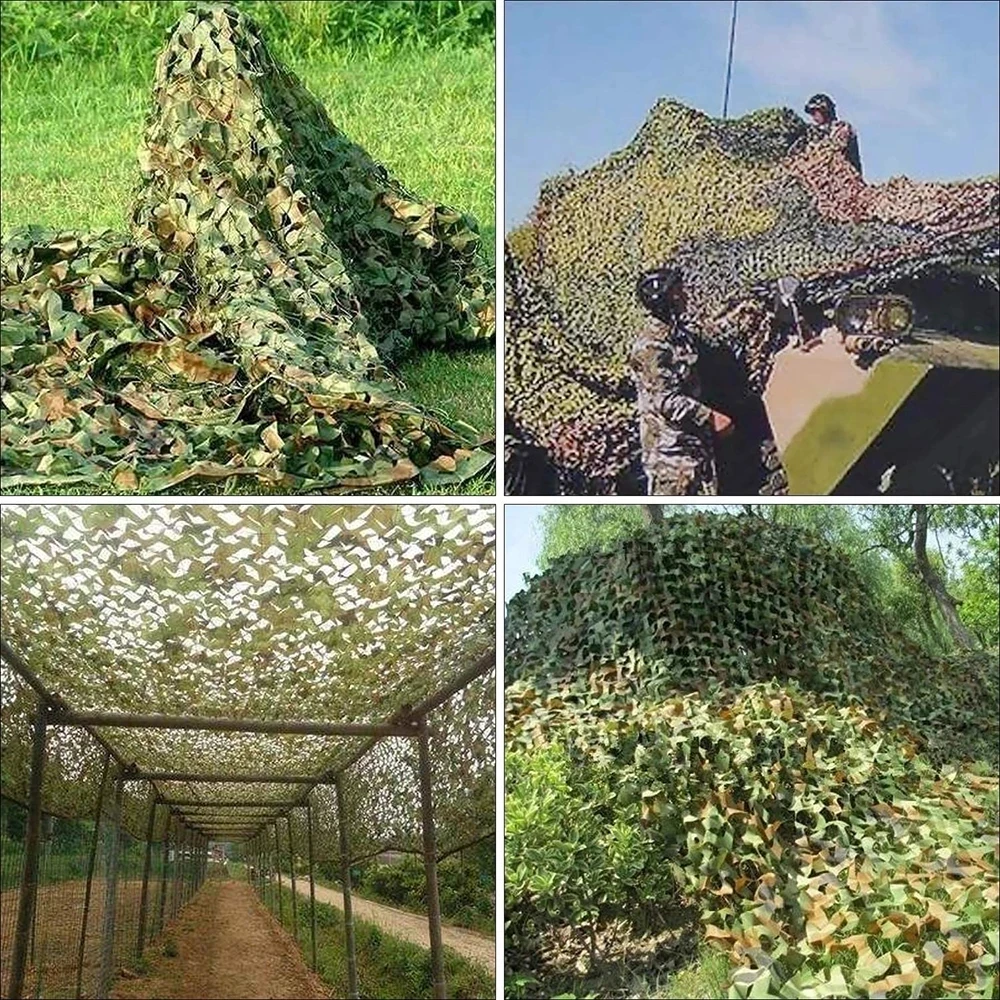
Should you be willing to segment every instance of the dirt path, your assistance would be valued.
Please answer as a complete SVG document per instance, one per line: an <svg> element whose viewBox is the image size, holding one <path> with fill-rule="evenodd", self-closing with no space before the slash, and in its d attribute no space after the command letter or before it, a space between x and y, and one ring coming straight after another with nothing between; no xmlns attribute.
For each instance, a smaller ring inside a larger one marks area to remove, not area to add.
<svg viewBox="0 0 1000 1000"><path fill-rule="evenodd" d="M430 947L427 917L352 895L353 907L356 917L376 924L386 931L426 948ZM443 929L443 943L467 959L488 969L492 976L496 977L496 952L494 939L469 929L445 925ZM342 894L340 890L317 885L315 889L317 900L342 909ZM296 887L299 893L308 897L309 893L308 879L298 879Z"/></svg>
<svg viewBox="0 0 1000 1000"><path fill-rule="evenodd" d="M331 996L325 985L307 968L293 939L266 910L245 882L209 880L172 925L168 925L163 936L176 942L177 956L172 958L164 956L160 947L149 950L151 971L139 979L121 979L110 995L117 1000L144 1000L148 998L206 1000L221 998L244 998L248 1000L271 1000L294 997L298 1000L317 1000Z"/></svg>

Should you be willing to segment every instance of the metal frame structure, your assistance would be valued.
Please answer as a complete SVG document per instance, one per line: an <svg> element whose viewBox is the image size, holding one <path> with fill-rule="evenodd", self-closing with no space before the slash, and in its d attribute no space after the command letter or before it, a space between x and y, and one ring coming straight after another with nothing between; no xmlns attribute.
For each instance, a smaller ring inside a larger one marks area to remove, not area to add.
<svg viewBox="0 0 1000 1000"><path fill-rule="evenodd" d="M148 884L151 866L151 833L158 806L170 813L160 872L165 876L169 851L179 856L169 893L162 878L157 927L161 931L168 911L173 917L201 885L204 878L209 840L244 841L255 860L253 880L262 883L263 867L277 869L279 913L284 916L280 889L281 861L278 827L281 818L286 819L295 934L298 939L297 907L291 820L293 809L306 809L312 967L316 969L316 926L311 794L316 785L333 784L336 788L349 998L359 997L351 886L348 820L341 791L345 774L383 738L416 739L419 753L421 820L427 889L430 947L435 999L448 996L443 967L442 929L437 878L437 851L427 715L494 665L494 653L483 655L446 686L408 712L405 719L376 724L279 721L72 711L59 696L49 691L4 640L0 639L0 657L34 689L39 701L34 721L24 863L7 995L16 1000L24 996L30 934L36 902L41 839L41 807L47 728L53 725L83 727L105 750L105 766L97 807L98 819L91 848L77 969L77 997L80 993L91 886L97 853L102 807L106 813L105 859L107 895L102 922L98 996L106 997L112 986L117 887L121 834L119 821L125 782L145 781L150 787L150 803L140 902L140 927L136 950L140 955L145 944L144 926L149 908ZM145 772L124 760L94 727L188 730L331 736L368 736L366 744L339 766L316 776L296 774L200 774L165 771ZM168 781L308 785L298 798L279 801L170 798L157 784ZM273 824L275 841L273 862L265 836L268 826ZM228 811L252 808L269 815L243 816ZM110 805L103 802L108 777L114 782ZM256 888L262 895L268 888L260 883Z"/></svg>

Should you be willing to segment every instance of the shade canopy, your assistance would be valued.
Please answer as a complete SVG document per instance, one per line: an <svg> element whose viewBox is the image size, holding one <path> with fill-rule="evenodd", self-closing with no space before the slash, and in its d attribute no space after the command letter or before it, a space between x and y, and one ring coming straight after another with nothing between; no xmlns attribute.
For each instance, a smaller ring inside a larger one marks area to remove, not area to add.
<svg viewBox="0 0 1000 1000"><path fill-rule="evenodd" d="M52 713L44 789L46 810L66 817L90 814L106 749L130 777L125 817L136 830L150 791L187 822L214 833L232 833L234 821L262 822L267 818L250 804L288 809L350 763L352 811L369 835L358 838L358 850L417 838L416 723L425 715L432 731L436 791L444 824L450 811L468 834L469 803L493 785L493 665L495 645L495 525L492 505L160 504L150 505L22 505L2 509L3 769L3 794L24 802L30 749L30 717L41 693ZM312 795L316 808L332 807L332 789Z"/></svg>

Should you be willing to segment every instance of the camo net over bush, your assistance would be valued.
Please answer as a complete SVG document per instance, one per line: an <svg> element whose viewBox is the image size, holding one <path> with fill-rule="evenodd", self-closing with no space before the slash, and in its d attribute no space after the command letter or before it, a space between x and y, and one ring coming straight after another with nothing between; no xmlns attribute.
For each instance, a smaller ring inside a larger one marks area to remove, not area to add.
<svg viewBox="0 0 1000 1000"><path fill-rule="evenodd" d="M941 661L921 653L882 620L857 573L818 537L750 519L694 516L669 520L603 552L563 557L509 603L505 635L507 775L506 886L508 981L528 982L527 996L548 996L571 981L550 978L561 963L579 977L594 960L593 946L624 926L637 937L671 924L671 913L692 902L701 917L701 935L733 960L730 997L862 997L935 995L990 998L995 990L998 953L997 778L998 726L997 663L992 655ZM688 959L667 942L657 972Z"/></svg>
<svg viewBox="0 0 1000 1000"><path fill-rule="evenodd" d="M684 271L692 323L709 344L729 349L745 368L751 389L761 395L787 335L773 324L775 280L786 274L801 279L806 299L819 309L832 307L845 292L913 291L920 282L932 280L948 294L949 281L967 298L982 284L995 292L1000 213L996 179L936 185L895 178L883 185L866 185L838 151L820 143L803 143L807 126L788 109L756 112L734 121L716 120L676 102L660 100L632 142L592 168L546 181L529 223L509 234L506 251L505 431L512 467L534 455L554 479L549 489L535 481L511 484L515 492L642 492L636 466L639 450L633 389L626 365L630 348L648 319L635 300L635 284L642 270L671 261ZM871 352L862 352L857 362L871 364ZM875 354L893 345L879 342Z"/></svg>
<svg viewBox="0 0 1000 1000"><path fill-rule="evenodd" d="M905 725L933 757L997 760L1000 722L982 707L1000 704L995 667L987 654L934 658L896 631L882 617L862 580L841 553L817 536L754 519L723 515L697 515L673 519L620 542L612 551L565 556L509 602L505 627L505 674L507 682L522 681L541 692L609 705L623 698L656 699L678 690L698 690L781 678L837 701L863 701L872 711L885 710L890 725Z"/></svg>
<svg viewBox="0 0 1000 1000"><path fill-rule="evenodd" d="M321 104L271 56L247 15L228 7L201 7L181 17L157 63L152 110L140 156L141 178L129 235L19 231L4 245L2 259L3 469L7 485L84 483L156 492L193 476L220 478L243 474L290 486L355 488L417 477L440 483L461 481L492 461L471 426L448 427L404 399L385 364L413 348L471 343L494 335L492 287L475 221L458 211L414 196L333 125Z"/></svg>

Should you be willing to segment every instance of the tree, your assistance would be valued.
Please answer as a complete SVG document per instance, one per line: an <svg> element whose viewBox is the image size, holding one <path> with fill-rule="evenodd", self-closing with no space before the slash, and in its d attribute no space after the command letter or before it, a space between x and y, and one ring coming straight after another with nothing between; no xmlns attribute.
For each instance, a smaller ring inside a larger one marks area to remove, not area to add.
<svg viewBox="0 0 1000 1000"><path fill-rule="evenodd" d="M978 554L982 564L989 565L990 553L996 553L995 534L990 545L991 532L996 532L997 509L988 505L870 505L862 509L862 516L876 544L890 554L920 586L922 612L928 623L932 623L936 609L952 643L962 648L976 648L982 644L963 619L959 602L950 588L952 576L945 561L938 533L947 533L962 541L963 567ZM938 553L928 553L928 533L935 533ZM991 575L988 569L983 576L991 576L994 587L998 582L995 567Z"/></svg>
<svg viewBox="0 0 1000 1000"><path fill-rule="evenodd" d="M912 543L915 563L922 580L938 605L956 644L963 648L976 648L979 644L977 639L961 620L955 599L949 592L942 578L932 565L928 557L926 547L929 516L928 505L912 505L913 526Z"/></svg>

